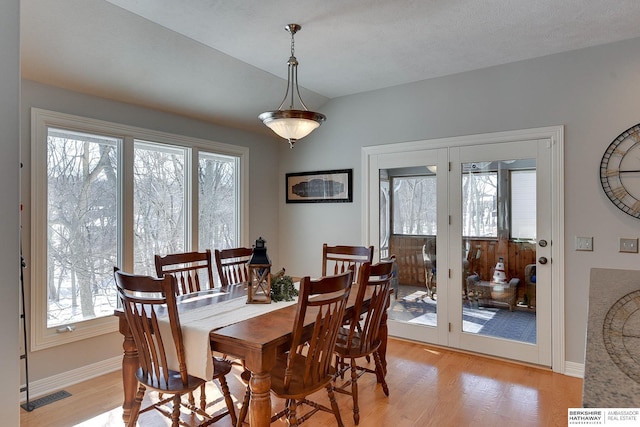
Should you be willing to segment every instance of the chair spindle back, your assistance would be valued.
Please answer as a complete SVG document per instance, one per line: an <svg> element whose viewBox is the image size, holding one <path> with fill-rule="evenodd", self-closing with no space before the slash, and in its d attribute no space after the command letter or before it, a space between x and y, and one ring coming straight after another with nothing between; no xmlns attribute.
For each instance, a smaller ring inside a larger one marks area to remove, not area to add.
<svg viewBox="0 0 640 427"><path fill-rule="evenodd" d="M159 278L166 274L170 274L176 278L176 294L181 295L215 287L213 279L212 260L211 252L208 248L205 252L192 252L169 254L163 256L155 255L155 263L156 273Z"/></svg>
<svg viewBox="0 0 640 427"><path fill-rule="evenodd" d="M373 246L366 247L362 246L348 246L344 245L334 246L330 246L323 243L322 268L322 276L340 274L352 268L355 271L354 280L357 280L358 270L361 265L367 262L371 263L373 259L373 254L374 250Z"/></svg>
<svg viewBox="0 0 640 427"><path fill-rule="evenodd" d="M235 248L219 250L214 250L215 258L218 274L220 280L221 286L225 287L230 285L248 282L248 273L247 264L254 250L251 248L238 247L240 248Z"/></svg>

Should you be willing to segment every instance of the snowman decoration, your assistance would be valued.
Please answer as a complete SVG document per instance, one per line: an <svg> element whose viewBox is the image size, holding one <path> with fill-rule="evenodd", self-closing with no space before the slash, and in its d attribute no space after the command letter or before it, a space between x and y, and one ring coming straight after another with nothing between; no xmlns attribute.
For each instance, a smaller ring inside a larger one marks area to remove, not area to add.
<svg viewBox="0 0 640 427"><path fill-rule="evenodd" d="M493 276L492 281L492 297L496 298L502 294L505 290L505 287L507 283L505 270L504 267L504 260L501 256L495 267Z"/></svg>

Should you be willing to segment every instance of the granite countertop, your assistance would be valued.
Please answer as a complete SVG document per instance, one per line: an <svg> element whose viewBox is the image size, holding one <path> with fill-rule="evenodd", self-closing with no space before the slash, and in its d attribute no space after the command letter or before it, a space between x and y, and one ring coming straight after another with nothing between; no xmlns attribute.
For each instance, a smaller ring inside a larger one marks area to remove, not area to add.
<svg viewBox="0 0 640 427"><path fill-rule="evenodd" d="M583 388L583 406L595 408L640 408L640 270L591 269L585 369Z"/></svg>

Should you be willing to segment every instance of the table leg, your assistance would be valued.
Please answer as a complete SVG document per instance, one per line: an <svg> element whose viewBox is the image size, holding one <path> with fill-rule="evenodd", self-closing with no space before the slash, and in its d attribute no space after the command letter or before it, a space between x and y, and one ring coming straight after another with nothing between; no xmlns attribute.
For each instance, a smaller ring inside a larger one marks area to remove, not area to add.
<svg viewBox="0 0 640 427"><path fill-rule="evenodd" d="M123 420L125 425L129 425L129 420L132 414L140 410L134 406L141 404L135 401L135 397L137 389L137 382L135 374L138 366L138 352L130 330L126 320L120 319L120 333L124 336L123 347L124 351L122 365L122 373L124 396L124 401L122 406L123 410Z"/></svg>
<svg viewBox="0 0 640 427"><path fill-rule="evenodd" d="M271 405L270 392L271 380L269 372L261 372L259 373L253 372L250 381L251 397L249 411L250 425L257 427L268 427L271 423Z"/></svg>

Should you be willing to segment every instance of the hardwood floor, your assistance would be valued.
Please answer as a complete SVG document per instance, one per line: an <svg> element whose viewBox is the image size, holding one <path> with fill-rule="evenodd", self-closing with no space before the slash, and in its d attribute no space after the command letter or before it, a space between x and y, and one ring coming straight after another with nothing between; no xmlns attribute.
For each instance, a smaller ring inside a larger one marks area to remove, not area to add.
<svg viewBox="0 0 640 427"><path fill-rule="evenodd" d="M371 374L364 375L359 382L361 419L359 427L391 426L395 427L424 426L507 426L530 427L567 426L567 408L581 407L582 380L541 369L399 340L389 339L387 381L391 393L387 399ZM27 412L21 409L21 427L122 426L122 389L120 372L114 372L86 382L65 388L72 396ZM345 426L353 426L351 396L336 394ZM155 411L140 415L137 425L153 427L168 426L167 420ZM235 368L228 382L239 407L245 388L239 378L240 370ZM335 420L331 414L318 413L304 424L312 427L335 426ZM217 401L211 410L215 411L224 405L215 385L210 384L206 396ZM214 424L223 427L231 427L229 416ZM326 393L322 391L313 397L320 402L326 402ZM273 397L274 406L279 408L282 402ZM275 426L286 424L280 421Z"/></svg>

